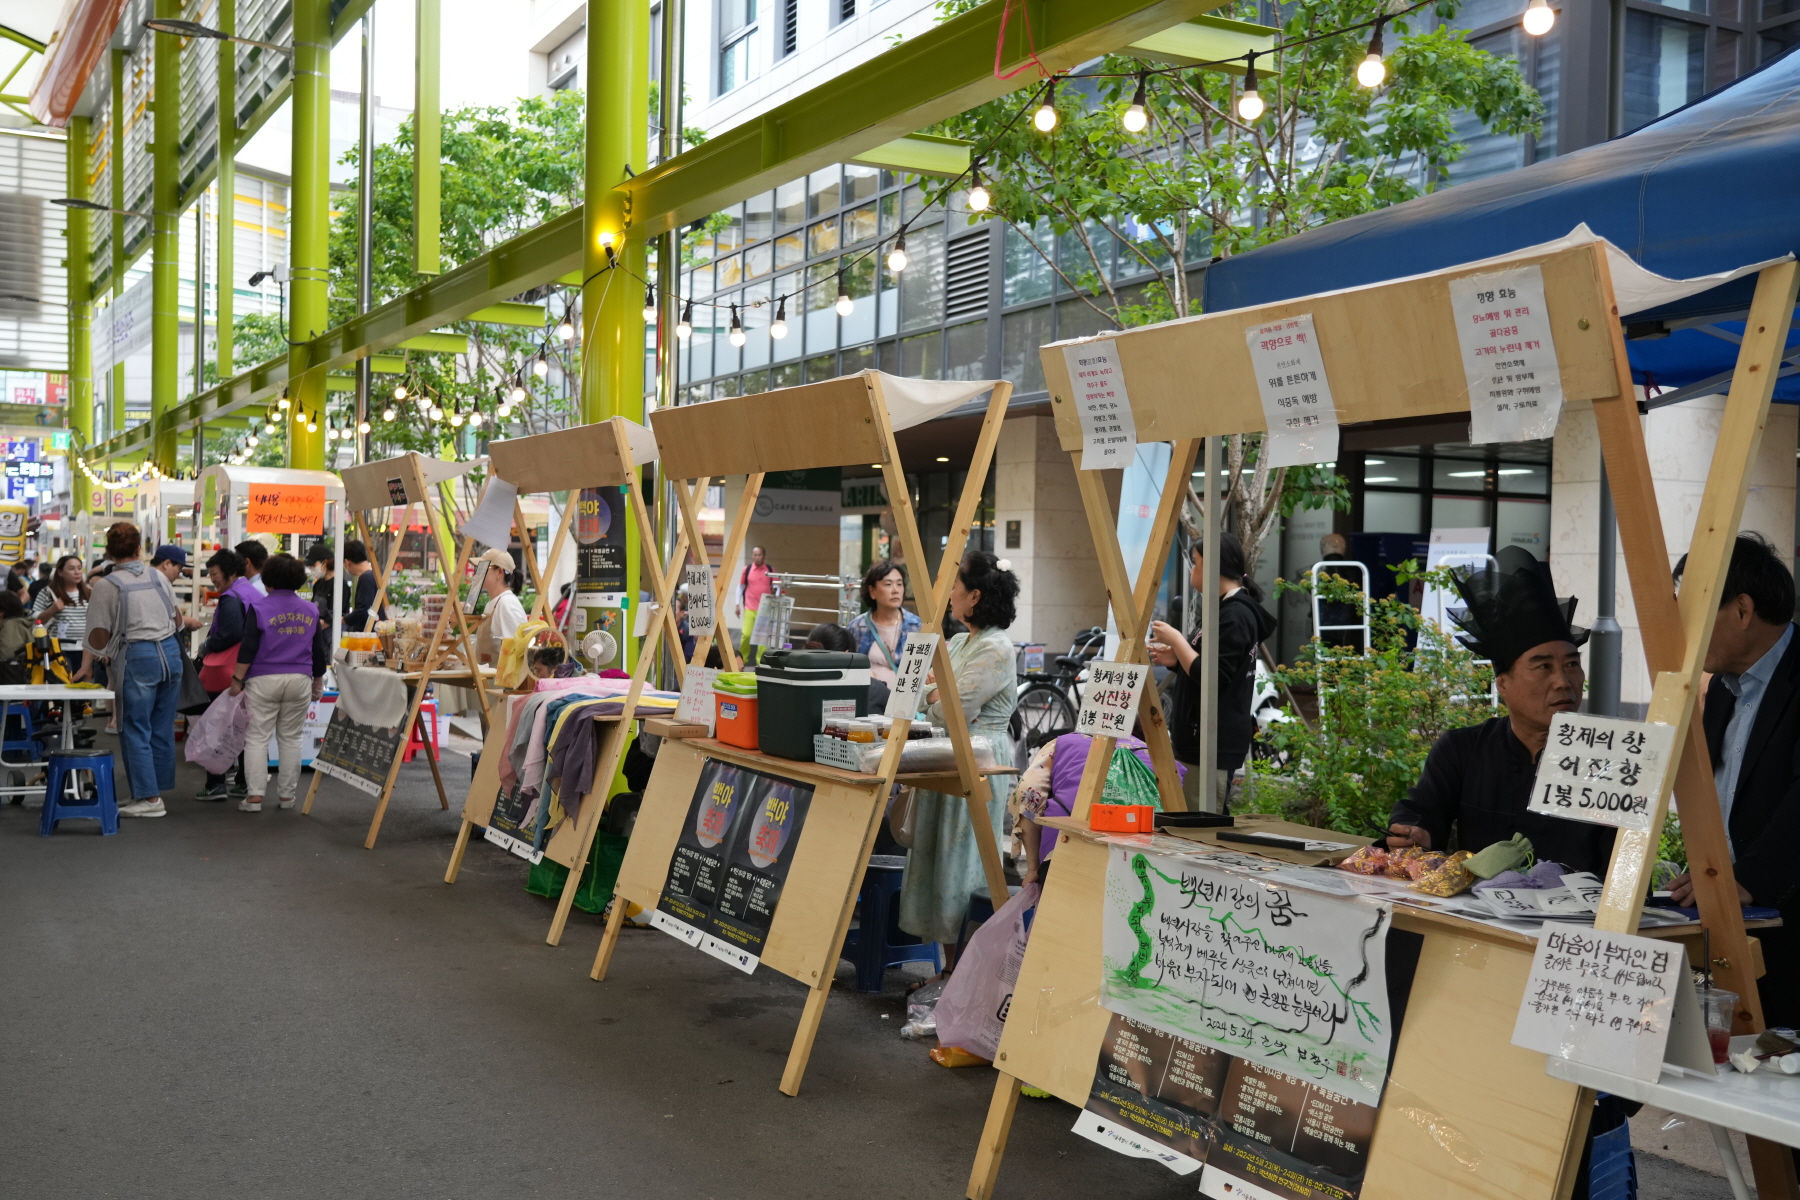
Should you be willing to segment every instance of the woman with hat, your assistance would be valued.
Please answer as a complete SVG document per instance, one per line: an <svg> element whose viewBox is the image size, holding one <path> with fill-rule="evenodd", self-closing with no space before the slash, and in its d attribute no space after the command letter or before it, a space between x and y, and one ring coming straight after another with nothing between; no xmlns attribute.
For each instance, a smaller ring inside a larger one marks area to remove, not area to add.
<svg viewBox="0 0 1800 1200"><path fill-rule="evenodd" d="M477 650L483 662L492 662L498 659L498 646L526 622L527 616L514 587L517 573L514 559L506 549L491 548L478 557L477 562L487 563L488 567L482 579L482 588L489 599L484 613L483 626L477 637Z"/></svg>

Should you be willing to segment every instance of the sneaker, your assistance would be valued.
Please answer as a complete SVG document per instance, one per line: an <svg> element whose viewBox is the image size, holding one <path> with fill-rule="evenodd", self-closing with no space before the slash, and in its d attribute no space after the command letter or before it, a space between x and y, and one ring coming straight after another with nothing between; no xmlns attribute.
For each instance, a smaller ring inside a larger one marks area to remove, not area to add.
<svg viewBox="0 0 1800 1200"><path fill-rule="evenodd" d="M228 786L228 792L231 799L242 799L248 797L247 783L240 781L233 781Z"/></svg>
<svg viewBox="0 0 1800 1200"><path fill-rule="evenodd" d="M246 798L239 801L238 806L239 811L251 813L261 813L263 805L260 799L254 800Z"/></svg>
<svg viewBox="0 0 1800 1200"><path fill-rule="evenodd" d="M288 797L279 799L278 808L282 810L291 810L295 805L296 801L294 797Z"/></svg>
<svg viewBox="0 0 1800 1200"><path fill-rule="evenodd" d="M119 808L119 815L123 817L146 818L164 817L167 812L163 800L159 797L149 799L133 801Z"/></svg>
<svg viewBox="0 0 1800 1200"><path fill-rule="evenodd" d="M228 789L226 784L223 782L205 787L195 795L194 799L198 801L213 802L222 802L228 799Z"/></svg>

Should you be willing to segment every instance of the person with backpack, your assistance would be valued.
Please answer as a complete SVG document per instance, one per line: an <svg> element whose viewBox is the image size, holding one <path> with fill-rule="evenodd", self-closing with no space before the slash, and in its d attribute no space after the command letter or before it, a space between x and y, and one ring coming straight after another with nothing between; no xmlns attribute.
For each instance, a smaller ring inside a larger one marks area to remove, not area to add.
<svg viewBox="0 0 1800 1200"><path fill-rule="evenodd" d="M141 561L142 539L136 525L121 520L108 529L105 546L114 568L91 585L88 613L88 647L106 659L118 694L119 730L133 801L118 808L121 816L140 818L163 817L167 812L161 793L175 787L174 719L183 676L183 661L177 632L184 626L167 576Z"/></svg>
<svg viewBox="0 0 1800 1200"><path fill-rule="evenodd" d="M752 561L741 570L738 586L743 617L740 644L740 654L747 666L755 661L751 644L758 610L764 598L773 592L772 572L766 561L766 549L761 546L752 546L750 552Z"/></svg>
<svg viewBox="0 0 1800 1200"><path fill-rule="evenodd" d="M306 568L292 556L282 552L268 558L262 574L269 593L253 607L242 638L230 688L233 697L247 692L250 717L246 746L247 795L238 805L240 812L261 813L268 780L267 744L275 735L279 757L278 806L283 810L294 807L301 766L306 715L310 704L322 695L324 675L330 660L330 624L311 601L297 595L307 576Z"/></svg>

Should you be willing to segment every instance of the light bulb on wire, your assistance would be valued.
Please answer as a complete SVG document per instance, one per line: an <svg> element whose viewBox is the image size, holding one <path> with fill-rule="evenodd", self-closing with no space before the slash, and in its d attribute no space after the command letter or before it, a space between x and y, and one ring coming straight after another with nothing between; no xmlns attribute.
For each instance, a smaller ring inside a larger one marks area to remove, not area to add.
<svg viewBox="0 0 1800 1200"><path fill-rule="evenodd" d="M840 317L848 317L852 315L855 308L854 301L848 293L840 270L838 274L838 289L835 310Z"/></svg>
<svg viewBox="0 0 1800 1200"><path fill-rule="evenodd" d="M992 202L989 190L982 184L979 172L981 162L977 159L971 164L971 186L967 194L967 206L971 212L985 212Z"/></svg>
<svg viewBox="0 0 1800 1200"><path fill-rule="evenodd" d="M370 422L365 420L358 423L357 429L360 434L366 435L370 433L372 428Z"/></svg>
<svg viewBox="0 0 1800 1200"><path fill-rule="evenodd" d="M1356 68L1357 83L1366 88L1373 89L1379 88L1386 79L1386 68L1382 57L1383 43L1382 33L1385 18L1378 18L1376 22L1365 59Z"/></svg>
<svg viewBox="0 0 1800 1200"><path fill-rule="evenodd" d="M1149 117L1146 106L1147 73L1139 72L1134 99L1121 118L1123 128L1129 133L1134 134L1143 132L1149 124Z"/></svg>
<svg viewBox="0 0 1800 1200"><path fill-rule="evenodd" d="M690 300L685 303L682 314L675 328L676 337L680 340L685 341L691 336L693 329L692 323L693 317L693 304Z"/></svg>
<svg viewBox="0 0 1800 1200"><path fill-rule="evenodd" d="M287 395L283 394L277 401L279 411L287 411L290 407L291 402Z"/></svg>
<svg viewBox="0 0 1800 1200"><path fill-rule="evenodd" d="M731 306L731 318L728 339L731 345L735 347L742 347L747 340L738 311L738 306L734 302Z"/></svg>
<svg viewBox="0 0 1800 1200"><path fill-rule="evenodd" d="M779 340L784 339L789 333L785 309L785 296L778 298L777 311L769 329L769 334L772 339Z"/></svg>
<svg viewBox="0 0 1800 1200"><path fill-rule="evenodd" d="M657 310L653 286L646 283L643 311L643 318L646 324L653 323L657 316Z"/></svg>
<svg viewBox="0 0 1800 1200"><path fill-rule="evenodd" d="M382 419L387 422L391 422L395 420L397 415L395 408L390 405L383 410L382 415Z"/></svg>
<svg viewBox="0 0 1800 1200"><path fill-rule="evenodd" d="M309 419L306 424L306 429L308 433L317 433L319 428L316 420Z"/></svg>
<svg viewBox="0 0 1800 1200"><path fill-rule="evenodd" d="M507 405L514 405L522 403L526 400L527 396L526 390L521 383L516 382L508 393L504 402Z"/></svg>
<svg viewBox="0 0 1800 1200"><path fill-rule="evenodd" d="M566 315L556 328L556 334L564 342L572 341L575 336L575 328L569 317Z"/></svg>
<svg viewBox="0 0 1800 1200"><path fill-rule="evenodd" d="M473 428L478 427L483 423L484 415L478 410L474 410L467 416L468 424Z"/></svg>
<svg viewBox="0 0 1800 1200"><path fill-rule="evenodd" d="M1258 92L1258 83L1255 62L1257 56L1255 52L1250 52L1242 90L1237 102L1237 112L1240 119L1247 123L1254 122L1262 116L1265 110L1265 104Z"/></svg>
<svg viewBox="0 0 1800 1200"><path fill-rule="evenodd" d="M464 423L465 417L461 412L453 410L450 414L449 422L452 427L460 428Z"/></svg>
<svg viewBox="0 0 1800 1200"><path fill-rule="evenodd" d="M427 414L432 421L437 422L441 422L444 418L445 414L443 409L433 403Z"/></svg>
<svg viewBox="0 0 1800 1200"><path fill-rule="evenodd" d="M392 397L396 400L403 400L407 398L408 392L403 383L395 386Z"/></svg>
<svg viewBox="0 0 1800 1200"><path fill-rule="evenodd" d="M887 265L890 270L896 273L902 272L907 266L909 261L905 246L905 238L902 234L897 236L894 245L887 258Z"/></svg>
<svg viewBox="0 0 1800 1200"><path fill-rule="evenodd" d="M547 359L541 355L534 360L532 367L533 372L539 379L547 377L549 370L549 365Z"/></svg>
<svg viewBox="0 0 1800 1200"><path fill-rule="evenodd" d="M259 443L259 439L253 434L246 438L246 445L253 449L257 447Z"/></svg>
<svg viewBox="0 0 1800 1200"><path fill-rule="evenodd" d="M1058 115L1055 105L1055 80L1047 82L1044 99L1033 115L1033 124L1038 131L1049 134L1058 124Z"/></svg>
<svg viewBox="0 0 1800 1200"><path fill-rule="evenodd" d="M1522 18L1523 31L1530 36L1540 37L1548 33L1553 28L1556 18L1556 13L1549 5L1547 0L1531 0Z"/></svg>
<svg viewBox="0 0 1800 1200"><path fill-rule="evenodd" d="M335 441L338 436L338 430L327 423L324 431L325 441L330 442Z"/></svg>

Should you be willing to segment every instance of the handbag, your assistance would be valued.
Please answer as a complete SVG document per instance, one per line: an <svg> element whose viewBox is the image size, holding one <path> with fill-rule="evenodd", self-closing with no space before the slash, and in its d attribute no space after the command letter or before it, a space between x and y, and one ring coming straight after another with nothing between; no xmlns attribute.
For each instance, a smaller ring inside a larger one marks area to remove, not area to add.
<svg viewBox="0 0 1800 1200"><path fill-rule="evenodd" d="M205 690L215 694L229 688L234 669L238 661L238 647L234 646L226 650L216 651L205 656L197 676Z"/></svg>
<svg viewBox="0 0 1800 1200"><path fill-rule="evenodd" d="M190 655L184 648L181 654L183 665L181 686L177 703L177 712L183 715L192 716L204 711L211 703L211 696L203 683Z"/></svg>
<svg viewBox="0 0 1800 1200"><path fill-rule="evenodd" d="M909 850L914 846L914 823L917 789L912 787L898 787L886 811L890 834L895 842Z"/></svg>

